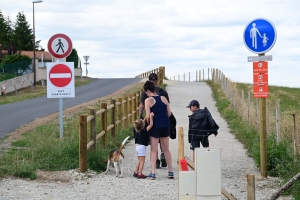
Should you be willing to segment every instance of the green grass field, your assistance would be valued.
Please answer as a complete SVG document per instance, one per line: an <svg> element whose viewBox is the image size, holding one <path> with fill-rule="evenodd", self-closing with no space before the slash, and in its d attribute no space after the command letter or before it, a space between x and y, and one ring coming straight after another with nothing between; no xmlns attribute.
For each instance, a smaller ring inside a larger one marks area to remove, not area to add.
<svg viewBox="0 0 300 200"><path fill-rule="evenodd" d="M244 145L247 150L249 156L251 156L255 161L258 167L260 166L260 134L258 129L245 121L232 107L230 102L226 97L219 84L216 84L211 81L206 81L212 89L214 98L215 98L218 109L222 116L227 122L232 132ZM300 157L299 153L294 154L293 145L291 138L292 133L288 129L282 133L282 139L280 143L277 143L275 132L267 132L267 172L268 176L280 177L283 181L282 184L284 184L294 176L300 172ZM269 86L269 97L267 100L267 106L269 110L275 110L276 100L280 98L280 111L282 116L287 115L291 115L291 113L299 113L300 109L299 104L299 100L300 88L289 88L285 87ZM298 180L285 194L293 194L294 199L300 199L300 184ZM247 98L248 91L252 90L252 85L250 84L236 83L238 90L244 90L245 98ZM287 120L282 126L287 126L292 124L292 122ZM268 114L272 116L272 113Z"/></svg>

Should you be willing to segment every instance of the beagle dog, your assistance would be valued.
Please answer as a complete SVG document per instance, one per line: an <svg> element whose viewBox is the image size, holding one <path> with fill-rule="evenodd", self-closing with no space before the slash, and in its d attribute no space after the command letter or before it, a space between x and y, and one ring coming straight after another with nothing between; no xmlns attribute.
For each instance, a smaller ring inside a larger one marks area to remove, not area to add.
<svg viewBox="0 0 300 200"><path fill-rule="evenodd" d="M123 161L125 157L124 156L122 152L122 149L125 144L130 137L131 136L129 136L125 138L121 145L119 149L115 149L111 151L110 152L108 156L107 165L107 170L106 168L105 175L108 172L110 164L113 163L114 167L116 171L116 177L122 178L123 176ZM120 172L120 176L119 174Z"/></svg>

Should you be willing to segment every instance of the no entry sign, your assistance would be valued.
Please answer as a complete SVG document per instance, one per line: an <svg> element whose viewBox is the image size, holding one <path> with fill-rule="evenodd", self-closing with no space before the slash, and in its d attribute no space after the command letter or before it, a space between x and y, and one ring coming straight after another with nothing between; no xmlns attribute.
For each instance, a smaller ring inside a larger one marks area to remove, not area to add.
<svg viewBox="0 0 300 200"><path fill-rule="evenodd" d="M48 77L47 86L47 97L50 98L60 98L75 97L74 80L74 63L72 62L61 62L57 63L47 63L47 79Z"/></svg>
<svg viewBox="0 0 300 200"><path fill-rule="evenodd" d="M56 64L56 65L52 67L49 73L49 77L48 77L52 84L57 87L64 87L68 85L71 82L72 78L72 73L71 69L67 66L63 64Z"/></svg>

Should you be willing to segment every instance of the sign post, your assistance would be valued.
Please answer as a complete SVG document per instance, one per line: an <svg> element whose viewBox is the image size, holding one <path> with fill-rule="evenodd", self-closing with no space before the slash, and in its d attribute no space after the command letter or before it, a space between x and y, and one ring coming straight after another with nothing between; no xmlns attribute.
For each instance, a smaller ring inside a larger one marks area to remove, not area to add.
<svg viewBox="0 0 300 200"><path fill-rule="evenodd" d="M85 63L84 63L86 66L86 77L87 79L88 70L87 69L87 65L90 63L87 62L90 56L83 56L85 61Z"/></svg>
<svg viewBox="0 0 300 200"><path fill-rule="evenodd" d="M3 96L4 94L4 100L5 102L6 90L6 86L4 82L1 87L1 92Z"/></svg>
<svg viewBox="0 0 300 200"><path fill-rule="evenodd" d="M248 57L248 62L253 62L253 88L254 98L259 98L260 120L260 168L261 176L267 177L267 161L266 132L266 99L268 96L268 65L267 61L271 61L273 56L265 56L265 53L271 49L274 45L276 41L277 35L275 27L269 20L261 18L257 18L249 22L244 30L243 35L244 43L248 50L259 55L256 57Z"/></svg>
<svg viewBox="0 0 300 200"><path fill-rule="evenodd" d="M63 137L63 98L75 97L75 93L74 89L75 85L74 76L74 62L62 62L62 59L66 57L71 53L72 49L72 41L67 35L59 33L54 35L49 39L47 47L49 52L53 57L57 58L57 62L53 64L54 63L47 64L47 76L49 84L47 84L47 98L59 98L59 105L60 127L60 137Z"/></svg>

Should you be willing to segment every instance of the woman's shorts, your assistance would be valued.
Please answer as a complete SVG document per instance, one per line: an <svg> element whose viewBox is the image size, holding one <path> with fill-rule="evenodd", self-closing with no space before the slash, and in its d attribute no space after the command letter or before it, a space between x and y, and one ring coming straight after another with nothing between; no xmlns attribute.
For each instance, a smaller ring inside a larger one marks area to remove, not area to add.
<svg viewBox="0 0 300 200"><path fill-rule="evenodd" d="M136 155L139 156L146 156L146 146L145 145L141 145L137 144L136 147Z"/></svg>
<svg viewBox="0 0 300 200"><path fill-rule="evenodd" d="M149 132L149 135L152 137L156 138L165 137L169 137L170 133L170 127L166 127L162 128L151 128Z"/></svg>

